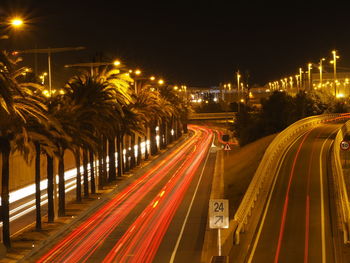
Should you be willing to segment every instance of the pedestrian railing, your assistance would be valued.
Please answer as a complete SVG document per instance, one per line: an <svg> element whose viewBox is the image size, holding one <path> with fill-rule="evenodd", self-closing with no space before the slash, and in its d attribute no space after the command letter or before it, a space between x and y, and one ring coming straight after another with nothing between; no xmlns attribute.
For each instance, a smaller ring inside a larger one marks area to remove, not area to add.
<svg viewBox="0 0 350 263"><path fill-rule="evenodd" d="M334 172L334 180L335 186L337 190L335 194L338 207L339 214L341 222L341 226L343 231L343 239L345 244L350 243L350 205L347 190L346 184L344 178L344 174L341 162L340 153L340 142L344 139L346 134L350 131L350 121L347 121L338 132L335 139L333 148Z"/></svg>
<svg viewBox="0 0 350 263"><path fill-rule="evenodd" d="M240 233L244 232L246 226L258 199L261 204L265 204L268 195L277 172L278 167L281 157L288 147L295 139L314 127L330 119L341 116L338 114L325 114L310 117L300 120L291 125L277 135L265 151L264 155L246 192L235 214L234 219L237 223L237 227L234 232L235 244L239 244L240 240Z"/></svg>

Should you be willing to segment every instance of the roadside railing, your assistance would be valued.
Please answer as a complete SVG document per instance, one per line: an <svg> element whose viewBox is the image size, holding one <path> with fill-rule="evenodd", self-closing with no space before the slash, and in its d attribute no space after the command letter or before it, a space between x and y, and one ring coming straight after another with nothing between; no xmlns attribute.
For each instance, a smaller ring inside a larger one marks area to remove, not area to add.
<svg viewBox="0 0 350 263"><path fill-rule="evenodd" d="M335 139L333 148L334 168L334 178L336 189L339 191L336 191L336 195L340 219L343 232L343 239L345 244L350 243L350 205L346 185L344 178L343 168L342 167L340 155L340 143L344 138L346 134L350 131L350 120L343 125L343 126L338 132Z"/></svg>
<svg viewBox="0 0 350 263"><path fill-rule="evenodd" d="M244 231L256 202L259 196L259 201L265 203L275 177L278 167L280 158L288 147L294 140L296 138L315 126L332 118L340 116L339 114L325 114L306 118L305 118L294 123L278 134L266 150L264 155L246 192L234 216L234 220L237 226L234 232L235 244L239 244L240 240L240 233Z"/></svg>

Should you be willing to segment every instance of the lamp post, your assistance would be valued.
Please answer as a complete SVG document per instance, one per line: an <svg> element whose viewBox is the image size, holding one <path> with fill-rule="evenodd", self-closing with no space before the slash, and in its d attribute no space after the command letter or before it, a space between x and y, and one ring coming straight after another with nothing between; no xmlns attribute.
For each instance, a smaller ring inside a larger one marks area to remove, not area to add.
<svg viewBox="0 0 350 263"><path fill-rule="evenodd" d="M322 77L322 73L323 69L322 62L325 61L325 58L321 58L319 63L319 67L320 81L320 88L322 88L322 84L323 80Z"/></svg>
<svg viewBox="0 0 350 263"><path fill-rule="evenodd" d="M299 77L300 75L299 80L299 89L301 89L303 85L303 80L302 76L303 72L302 68L299 68Z"/></svg>
<svg viewBox="0 0 350 263"><path fill-rule="evenodd" d="M239 72L239 69L236 73L237 83L237 88L238 104L238 112L240 112L240 80L241 76Z"/></svg>
<svg viewBox="0 0 350 263"><path fill-rule="evenodd" d="M312 90L311 83L311 75L312 63L308 63L308 87L310 91Z"/></svg>
<svg viewBox="0 0 350 263"><path fill-rule="evenodd" d="M135 93L136 95L138 91L137 86L137 79L138 81L137 77L141 75L142 71L141 73L141 70L137 69L134 71L135 76L134 81L134 85Z"/></svg>
<svg viewBox="0 0 350 263"><path fill-rule="evenodd" d="M47 54L48 58L48 75L49 93L50 98L52 94L52 82L51 63L51 54L54 53L64 52L71 51L76 51L85 49L85 47L68 47L66 48L56 48L36 49L32 49L19 51L15 51L18 52L16 53L23 54L40 53Z"/></svg>
<svg viewBox="0 0 350 263"><path fill-rule="evenodd" d="M337 56L337 51L335 50L332 51L333 56L333 60L329 62L332 64L333 64L334 74L333 84L334 86L334 95L337 96L337 90L336 85L337 79L336 64L336 60L339 59L339 56Z"/></svg>
<svg viewBox="0 0 350 263"><path fill-rule="evenodd" d="M102 66L113 65L117 67L119 67L121 66L121 62L118 60L116 60L112 62L91 62L83 63L69 64L64 66L65 68L76 67L90 67L90 72L91 76L94 76L94 68L97 67Z"/></svg>

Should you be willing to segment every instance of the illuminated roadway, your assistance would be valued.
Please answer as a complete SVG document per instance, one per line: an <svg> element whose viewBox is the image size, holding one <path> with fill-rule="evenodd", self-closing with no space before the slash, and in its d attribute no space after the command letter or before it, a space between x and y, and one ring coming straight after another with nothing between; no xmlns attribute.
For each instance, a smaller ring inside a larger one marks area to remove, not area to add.
<svg viewBox="0 0 350 263"><path fill-rule="evenodd" d="M186 262L190 257L192 262L199 261L206 226L210 189L216 154L210 154L209 150L213 140L213 132L209 129L191 126L194 135L146 172L123 189L110 200L67 235L63 237L38 257L37 262Z"/></svg>
<svg viewBox="0 0 350 263"><path fill-rule="evenodd" d="M310 130L294 141L281 159L276 181L275 181L260 222L257 228L256 236L252 243L250 252L247 256L247 262L332 262L336 262L334 224L336 219L330 185L331 178L330 167L330 150L335 134L339 129L341 124L329 122Z"/></svg>

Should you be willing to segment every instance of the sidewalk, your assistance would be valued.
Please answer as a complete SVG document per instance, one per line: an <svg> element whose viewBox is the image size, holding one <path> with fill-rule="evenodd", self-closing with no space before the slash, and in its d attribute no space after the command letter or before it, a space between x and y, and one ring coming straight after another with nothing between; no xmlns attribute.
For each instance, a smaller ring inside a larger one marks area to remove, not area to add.
<svg viewBox="0 0 350 263"><path fill-rule="evenodd" d="M156 156L151 156L147 161L143 161L140 165L116 180L103 188L98 190L96 194L92 194L87 198L83 198L82 202L80 203L73 201L66 203L66 216L56 218L54 223L47 223L47 216L42 216L42 230L38 231L35 230L35 222L26 227L23 231L11 236L11 243L12 247L9 249L4 257L0 259L0 263L25 262L33 262L35 261L30 259L37 254L42 248L47 248L54 245L53 241L62 237L105 203L113 196L127 185L144 173L144 171L166 156L170 151L176 148L188 138L185 135L177 141L168 146L167 149L161 150L159 152Z"/></svg>

